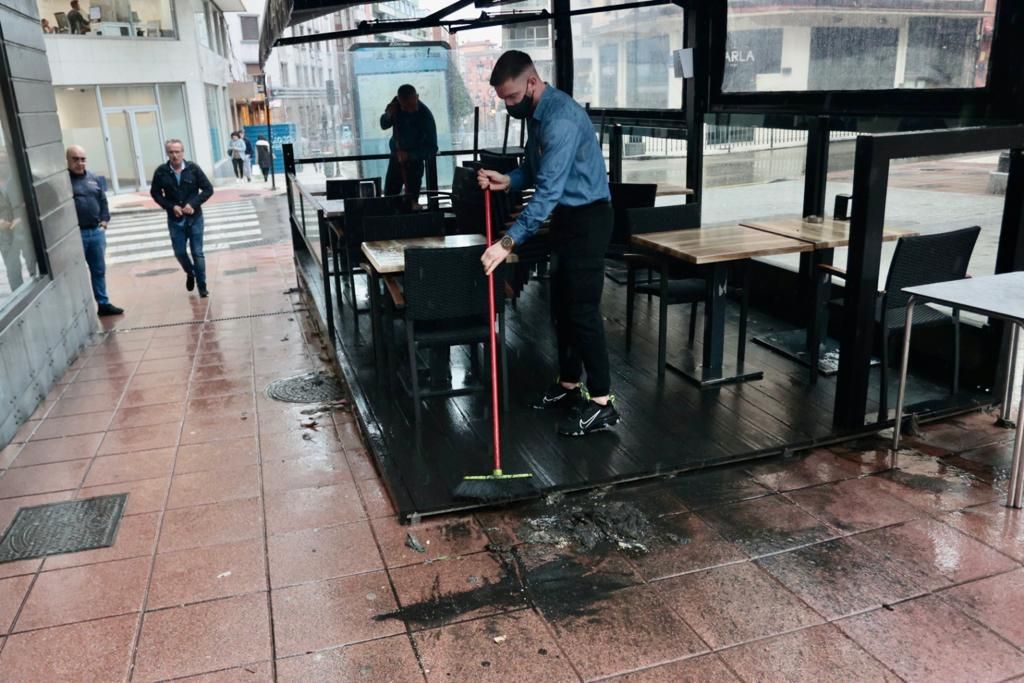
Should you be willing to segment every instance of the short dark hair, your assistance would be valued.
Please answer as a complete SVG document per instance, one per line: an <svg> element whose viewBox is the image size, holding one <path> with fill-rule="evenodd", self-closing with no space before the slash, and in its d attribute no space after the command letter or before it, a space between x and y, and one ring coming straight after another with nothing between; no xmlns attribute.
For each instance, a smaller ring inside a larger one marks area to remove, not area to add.
<svg viewBox="0 0 1024 683"><path fill-rule="evenodd" d="M398 89L397 94L400 99L405 99L416 95L417 92L414 86L410 84L402 84Z"/></svg>
<svg viewBox="0 0 1024 683"><path fill-rule="evenodd" d="M532 59L527 53L516 50L509 50L502 54L495 64L492 70L489 82L492 87L496 87L508 81L519 77L526 71L534 67Z"/></svg>

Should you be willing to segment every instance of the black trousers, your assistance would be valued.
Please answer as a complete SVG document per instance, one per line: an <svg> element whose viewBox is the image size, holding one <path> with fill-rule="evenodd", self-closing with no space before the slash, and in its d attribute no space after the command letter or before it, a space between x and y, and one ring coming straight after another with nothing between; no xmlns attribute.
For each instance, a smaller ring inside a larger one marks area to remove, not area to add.
<svg viewBox="0 0 1024 683"><path fill-rule="evenodd" d="M610 373L604 326L600 308L604 282L604 259L612 233L613 213L609 202L602 201L579 207L559 206L552 215L551 304L558 345L559 379L566 382L579 382L585 369L588 391L595 396L609 395L610 390Z"/></svg>
<svg viewBox="0 0 1024 683"><path fill-rule="evenodd" d="M384 194L388 195L407 194L415 197L419 194L425 169L424 160L408 160L403 164L398 161L396 157L392 156L389 161L385 179ZM404 167L404 179L403 176L403 165Z"/></svg>
<svg viewBox="0 0 1024 683"><path fill-rule="evenodd" d="M244 177L244 166L245 162L244 159L238 159L232 158L232 162L233 168L236 178L241 179Z"/></svg>

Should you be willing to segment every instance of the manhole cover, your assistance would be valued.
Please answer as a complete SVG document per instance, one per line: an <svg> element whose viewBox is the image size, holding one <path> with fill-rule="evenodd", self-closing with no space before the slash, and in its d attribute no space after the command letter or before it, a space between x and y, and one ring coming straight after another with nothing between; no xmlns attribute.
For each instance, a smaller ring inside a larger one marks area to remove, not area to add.
<svg viewBox="0 0 1024 683"><path fill-rule="evenodd" d="M298 376L275 381L267 386L266 393L270 398L281 401L301 403L311 403L335 401L343 398L344 393L336 378L326 373L308 373Z"/></svg>
<svg viewBox="0 0 1024 683"><path fill-rule="evenodd" d="M45 556L107 547L113 544L124 509L128 493L55 503L19 509L14 519L0 543L0 563L29 559Z"/></svg>
<svg viewBox="0 0 1024 683"><path fill-rule="evenodd" d="M252 273L257 272L257 267L248 267L244 268L234 269L224 271L223 275L227 276L231 276L248 273Z"/></svg>
<svg viewBox="0 0 1024 683"><path fill-rule="evenodd" d="M141 272L135 274L135 277L153 277L161 275L170 274L178 272L178 268L162 268Z"/></svg>

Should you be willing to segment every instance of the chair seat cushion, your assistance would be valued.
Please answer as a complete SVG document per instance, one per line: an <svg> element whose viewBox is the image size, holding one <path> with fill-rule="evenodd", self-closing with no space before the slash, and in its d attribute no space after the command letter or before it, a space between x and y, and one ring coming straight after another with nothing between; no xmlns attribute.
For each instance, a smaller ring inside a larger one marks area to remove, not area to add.
<svg viewBox="0 0 1024 683"><path fill-rule="evenodd" d="M679 303L685 303L701 301L705 298L706 290L705 280L691 278L678 280L669 280L667 291L667 299L672 302ZM635 292L639 294L648 294L660 297L661 289L660 283L656 281L651 283L638 283L635 287Z"/></svg>
<svg viewBox="0 0 1024 683"><path fill-rule="evenodd" d="M430 322L418 322L415 327L414 337L417 342L424 345L444 345L455 346L486 341L489 333L488 325L477 318Z"/></svg>

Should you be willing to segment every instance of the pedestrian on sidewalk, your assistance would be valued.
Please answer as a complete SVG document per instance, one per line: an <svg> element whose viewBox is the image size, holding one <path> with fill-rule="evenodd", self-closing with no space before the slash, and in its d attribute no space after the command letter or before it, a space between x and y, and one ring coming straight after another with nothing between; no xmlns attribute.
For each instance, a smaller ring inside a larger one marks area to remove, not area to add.
<svg viewBox="0 0 1024 683"><path fill-rule="evenodd" d="M231 159L236 179L240 180L244 178L245 156L245 144L241 139L238 132L231 132L231 141L228 148L228 154Z"/></svg>
<svg viewBox="0 0 1024 683"><path fill-rule="evenodd" d="M110 303L106 289L105 267L106 230L111 218L105 192L97 176L86 169L86 154L82 146L72 145L66 149L66 159L76 212L86 260L90 273L93 294L98 306L98 316L109 316L123 314L123 309Z"/></svg>
<svg viewBox="0 0 1024 683"><path fill-rule="evenodd" d="M247 182L251 182L252 171L252 167L255 162L255 151L252 143L245 135L244 129L240 129L238 132L240 139L244 142L245 148L245 152L244 175Z"/></svg>
<svg viewBox="0 0 1024 683"><path fill-rule="evenodd" d="M213 186L203 171L196 163L184 160L183 143L178 139L170 139L164 144L169 163L160 165L155 172L151 184L151 197L167 212L169 232L174 253L186 274L186 289L191 292L198 283L200 297L205 298L208 294L203 247L203 232L204 222L201 207L213 194ZM185 246L191 251L191 261Z"/></svg>
<svg viewBox="0 0 1024 683"><path fill-rule="evenodd" d="M257 160L265 182L270 179L271 153L271 148L270 144L263 135L259 135L256 144Z"/></svg>

